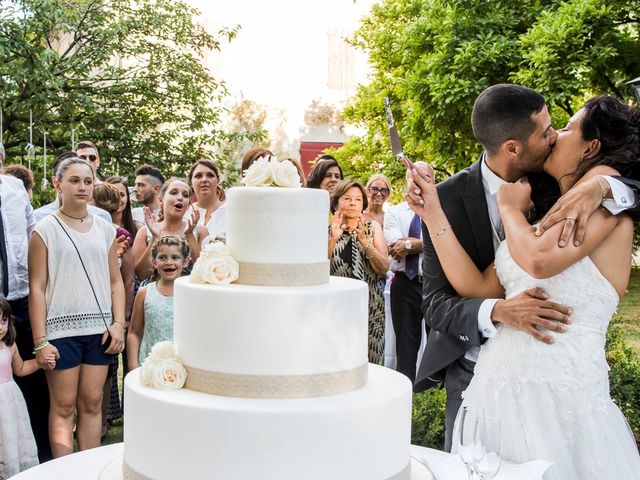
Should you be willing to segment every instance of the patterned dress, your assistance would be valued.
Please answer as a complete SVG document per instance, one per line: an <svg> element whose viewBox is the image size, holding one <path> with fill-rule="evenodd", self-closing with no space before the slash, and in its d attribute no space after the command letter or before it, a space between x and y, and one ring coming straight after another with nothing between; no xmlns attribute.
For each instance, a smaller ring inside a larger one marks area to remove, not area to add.
<svg viewBox="0 0 640 480"><path fill-rule="evenodd" d="M153 282L146 285L146 294L144 304L144 329L138 357L140 366L151 351L152 347L157 343L163 341L173 341L173 297L168 297L159 293L156 287L156 283Z"/></svg>
<svg viewBox="0 0 640 480"><path fill-rule="evenodd" d="M364 249L357 240L355 233L343 232L342 236L336 242L330 262L330 275L357 279L366 282L369 288L369 315L368 352L369 362L382 365L384 360L384 332L385 316L382 277L375 272L370 262L366 257ZM364 223L366 236L372 240L374 231L370 220Z"/></svg>

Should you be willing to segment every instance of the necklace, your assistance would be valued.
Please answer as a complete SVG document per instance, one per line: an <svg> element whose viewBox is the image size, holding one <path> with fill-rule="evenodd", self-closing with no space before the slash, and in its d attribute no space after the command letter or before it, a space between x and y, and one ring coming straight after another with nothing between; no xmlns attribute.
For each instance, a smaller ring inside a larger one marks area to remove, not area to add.
<svg viewBox="0 0 640 480"><path fill-rule="evenodd" d="M77 220L80 220L82 223L88 217L89 213L88 211L83 217L77 217L67 214L61 209L58 211L67 217Z"/></svg>

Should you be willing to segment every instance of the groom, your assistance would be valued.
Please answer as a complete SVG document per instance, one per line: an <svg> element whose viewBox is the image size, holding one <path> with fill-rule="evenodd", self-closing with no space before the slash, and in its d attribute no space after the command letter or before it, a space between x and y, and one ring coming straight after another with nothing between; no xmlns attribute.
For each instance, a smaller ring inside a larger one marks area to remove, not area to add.
<svg viewBox="0 0 640 480"><path fill-rule="evenodd" d="M496 201L496 194L501 184L517 181L527 174L539 197L556 198L557 187L551 178L545 183L542 164L553 148L557 135L553 129L544 97L532 90L518 85L503 84L490 87L481 93L475 102L471 118L474 135L484 148L484 152L475 164L436 186L442 207L460 243L480 270L484 270L493 262L495 252L504 235ZM502 324L525 331L540 341L553 344L553 338L545 330L562 333L570 320L568 307L548 301L545 293L540 289L528 290L510 299L473 299L460 297L447 280L433 246L430 235L435 236L439 232L429 232L423 222L423 313L432 330L416 377L415 391L420 391L443 381L447 393L445 427L445 450L450 451L452 444L452 431L454 420L461 403L461 395L470 382L481 343L497 334L497 325ZM629 207L635 197L634 192L617 180L605 177L613 191L602 192L595 178L576 193L564 197L559 211L543 222L547 228L550 222L568 218L562 240L566 240L574 227L583 226L591 213L601 205L604 195L618 197L618 207L611 210L617 213ZM420 208L421 197L414 187L409 192L408 201L416 213Z"/></svg>

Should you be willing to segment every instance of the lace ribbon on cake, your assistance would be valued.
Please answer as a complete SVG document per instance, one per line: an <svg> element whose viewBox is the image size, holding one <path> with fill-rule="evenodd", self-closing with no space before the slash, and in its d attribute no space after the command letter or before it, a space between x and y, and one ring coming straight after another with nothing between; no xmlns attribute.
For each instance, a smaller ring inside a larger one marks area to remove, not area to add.
<svg viewBox="0 0 640 480"><path fill-rule="evenodd" d="M305 286L325 284L329 281L329 260L315 263L295 263L291 264L275 263L267 263L239 262L239 278L233 283L240 284L262 286Z"/></svg>
<svg viewBox="0 0 640 480"><path fill-rule="evenodd" d="M191 367L185 365L188 373L185 388L209 394L240 398L276 399L293 398L307 398L332 395L349 392L360 388L366 384L368 373L368 363L355 368L337 372L302 375L247 375L212 372Z"/></svg>
<svg viewBox="0 0 640 480"><path fill-rule="evenodd" d="M157 480L137 472L130 467L123 461L122 472L122 476L123 480ZM410 480L411 474L411 464L409 463L401 472L386 479L381 480Z"/></svg>

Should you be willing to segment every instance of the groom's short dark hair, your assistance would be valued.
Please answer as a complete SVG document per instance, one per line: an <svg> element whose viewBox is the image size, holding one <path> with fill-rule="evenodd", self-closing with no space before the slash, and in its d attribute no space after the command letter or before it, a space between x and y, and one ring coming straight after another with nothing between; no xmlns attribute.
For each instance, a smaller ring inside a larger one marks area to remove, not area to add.
<svg viewBox="0 0 640 480"><path fill-rule="evenodd" d="M544 97L533 90L523 86L512 84L498 84L485 89L478 97L475 102L471 119L473 131L476 138L489 154L495 154L504 142L510 139L518 140L524 143L534 131L536 126L531 116L541 111L546 103Z"/></svg>

